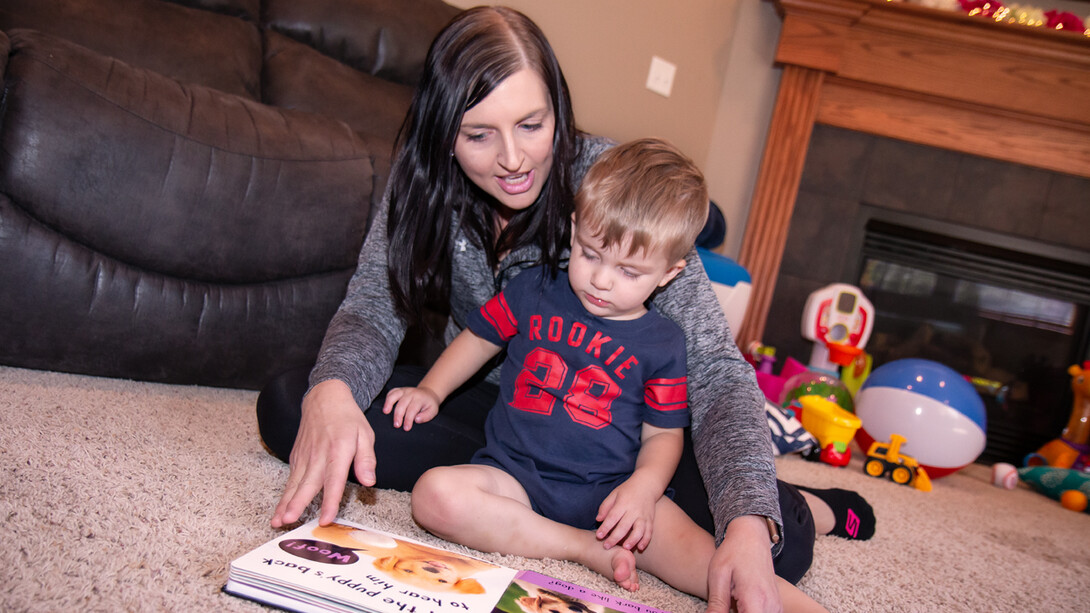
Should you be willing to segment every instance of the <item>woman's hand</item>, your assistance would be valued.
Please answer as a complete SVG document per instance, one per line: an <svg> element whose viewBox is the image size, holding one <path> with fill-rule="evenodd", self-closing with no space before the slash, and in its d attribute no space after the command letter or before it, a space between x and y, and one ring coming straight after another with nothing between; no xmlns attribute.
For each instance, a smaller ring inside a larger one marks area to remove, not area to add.
<svg viewBox="0 0 1090 613"><path fill-rule="evenodd" d="M295 522L318 493L323 491L319 520L321 525L329 525L336 517L347 480L349 467L353 465L356 477L362 485L370 486L375 484L374 433L346 384L338 380L327 380L313 387L303 400L302 415L297 437L290 456L290 474L282 496L271 519L271 525L278 528Z"/></svg>
<svg viewBox="0 0 1090 613"><path fill-rule="evenodd" d="M403 427L405 431L410 431L413 423L423 423L431 420L437 415L439 405L441 401L437 393L423 386L413 387L392 388L387 394L383 408L383 414L389 414L393 411L393 427L398 428Z"/></svg>
<svg viewBox="0 0 1090 613"><path fill-rule="evenodd" d="M783 609L777 586L772 560L768 528L764 517L749 515L737 517L728 524L722 544L717 548L710 563L708 583L709 593L707 613L728 613L733 598L738 612L782 613Z"/></svg>

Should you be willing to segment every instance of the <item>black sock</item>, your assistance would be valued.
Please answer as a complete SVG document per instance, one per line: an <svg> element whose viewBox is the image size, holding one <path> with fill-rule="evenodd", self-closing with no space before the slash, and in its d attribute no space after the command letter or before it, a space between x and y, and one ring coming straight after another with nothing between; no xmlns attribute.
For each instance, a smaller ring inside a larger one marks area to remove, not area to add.
<svg viewBox="0 0 1090 613"><path fill-rule="evenodd" d="M835 520L833 530L828 534L851 540L866 540L871 538L875 531L876 520L871 506L864 498L854 491L835 488L829 489L814 489L796 485L800 490L810 493L823 501L832 509Z"/></svg>

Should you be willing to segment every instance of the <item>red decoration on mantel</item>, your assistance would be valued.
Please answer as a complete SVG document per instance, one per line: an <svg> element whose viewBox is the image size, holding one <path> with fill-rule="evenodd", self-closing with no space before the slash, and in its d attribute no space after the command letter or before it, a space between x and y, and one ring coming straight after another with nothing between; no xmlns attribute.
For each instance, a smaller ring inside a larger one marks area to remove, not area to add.
<svg viewBox="0 0 1090 613"><path fill-rule="evenodd" d="M1046 20L1045 26L1054 29L1059 29L1072 30L1076 32L1086 32L1086 27L1082 20L1075 15L1069 12L1059 12L1055 10L1051 10L1044 13Z"/></svg>
<svg viewBox="0 0 1090 613"><path fill-rule="evenodd" d="M1043 23L1032 17L1032 23L1027 23L1024 19L1014 16L1018 14L1024 18L1026 14L1041 9L1019 5L1012 9L1005 6L999 0L957 0L963 10L971 16L981 16L992 19L1000 23L1006 22L1025 25L1042 25L1047 28L1061 30L1068 30L1090 36L1090 32L1081 18L1072 13L1053 10L1039 12L1044 18Z"/></svg>

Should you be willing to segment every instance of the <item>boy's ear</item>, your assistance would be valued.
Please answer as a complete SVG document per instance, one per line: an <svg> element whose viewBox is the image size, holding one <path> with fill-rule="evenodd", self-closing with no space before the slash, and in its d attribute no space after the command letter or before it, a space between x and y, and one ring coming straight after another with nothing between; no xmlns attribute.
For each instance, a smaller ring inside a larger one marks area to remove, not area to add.
<svg viewBox="0 0 1090 613"><path fill-rule="evenodd" d="M683 257L675 263L671 268L669 268L658 285L658 287L663 287L675 278L685 267L687 262Z"/></svg>

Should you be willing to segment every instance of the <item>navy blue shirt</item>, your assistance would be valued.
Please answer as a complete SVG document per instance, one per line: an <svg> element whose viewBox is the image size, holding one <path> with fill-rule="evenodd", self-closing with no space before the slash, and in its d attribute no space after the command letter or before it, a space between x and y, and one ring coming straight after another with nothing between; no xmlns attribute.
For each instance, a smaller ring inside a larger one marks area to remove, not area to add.
<svg viewBox="0 0 1090 613"><path fill-rule="evenodd" d="M487 458L519 480L534 501L537 480L576 484L611 484L606 493L634 472L644 422L661 428L682 428L689 424L686 385L686 360L684 335L678 326L652 309L636 320L608 320L587 313L572 290L564 271L556 279L544 280L544 269L532 268L521 273L468 320L468 327L477 335L508 350L501 372L500 396L486 423L487 445L474 459Z"/></svg>

